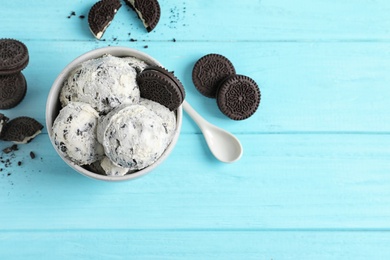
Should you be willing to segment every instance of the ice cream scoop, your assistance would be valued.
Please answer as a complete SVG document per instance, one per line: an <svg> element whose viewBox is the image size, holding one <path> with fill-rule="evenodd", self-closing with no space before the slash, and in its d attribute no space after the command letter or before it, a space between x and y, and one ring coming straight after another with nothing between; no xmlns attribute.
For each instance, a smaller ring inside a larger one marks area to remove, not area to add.
<svg viewBox="0 0 390 260"><path fill-rule="evenodd" d="M137 170L145 168L155 162L162 154L170 142L170 134L166 132L162 118L148 108L137 104L117 108L109 113L109 114L99 121L97 129L97 137L100 143L103 145L106 156L116 165L131 170Z"/></svg>
<svg viewBox="0 0 390 260"><path fill-rule="evenodd" d="M90 164L102 158L104 155L103 147L98 143L96 133L98 118L98 113L88 104L77 102L72 102L60 110L59 114L53 123L52 130L54 143L63 156L80 165Z"/></svg>
<svg viewBox="0 0 390 260"><path fill-rule="evenodd" d="M139 88L136 82L137 71L130 65L130 62L114 56L106 55L96 59L92 59L84 62L70 73L69 77L64 81L60 96L61 105L64 106L71 102L82 102L90 104L99 114L106 114L113 109L123 104L129 104L138 103L140 96Z"/></svg>

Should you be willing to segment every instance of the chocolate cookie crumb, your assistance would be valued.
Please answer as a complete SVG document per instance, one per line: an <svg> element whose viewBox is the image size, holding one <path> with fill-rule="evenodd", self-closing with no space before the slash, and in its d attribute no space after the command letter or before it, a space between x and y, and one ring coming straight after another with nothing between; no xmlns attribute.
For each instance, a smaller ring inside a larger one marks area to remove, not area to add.
<svg viewBox="0 0 390 260"><path fill-rule="evenodd" d="M21 166L22 164L22 162L20 161L18 161L18 166Z"/></svg>
<svg viewBox="0 0 390 260"><path fill-rule="evenodd" d="M79 17L80 19L84 19L85 17L85 15L80 15Z"/></svg>
<svg viewBox="0 0 390 260"><path fill-rule="evenodd" d="M35 159L35 153L31 151L30 154L31 159Z"/></svg>
<svg viewBox="0 0 390 260"><path fill-rule="evenodd" d="M76 15L75 11L72 11L69 16L67 16L68 19L72 18L71 17Z"/></svg>
<svg viewBox="0 0 390 260"><path fill-rule="evenodd" d="M14 151L18 150L18 146L15 144L9 147L4 148L3 151L3 152L7 154Z"/></svg>

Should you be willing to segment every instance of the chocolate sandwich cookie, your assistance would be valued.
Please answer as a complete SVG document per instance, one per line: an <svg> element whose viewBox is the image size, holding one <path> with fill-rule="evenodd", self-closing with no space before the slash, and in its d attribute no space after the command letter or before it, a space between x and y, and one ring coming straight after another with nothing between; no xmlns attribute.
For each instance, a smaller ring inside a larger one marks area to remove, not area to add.
<svg viewBox="0 0 390 260"><path fill-rule="evenodd" d="M215 98L217 92L218 86L222 80L231 75L234 75L236 72L234 67L230 60L224 56L219 54L208 54L199 59L195 64L192 73L192 79L195 86L201 94L207 97L211 98Z"/></svg>
<svg viewBox="0 0 390 260"><path fill-rule="evenodd" d="M223 114L234 120L242 120L247 118L253 115L256 111L260 103L261 94L258 86L256 82L252 79L246 76L240 75L236 75L226 78L220 85L217 94L217 103L219 108Z"/></svg>
<svg viewBox="0 0 390 260"><path fill-rule="evenodd" d="M29 61L29 57L28 50L25 44L19 41L12 39L0 39L0 75L7 75L16 73L24 69L27 65Z"/></svg>
<svg viewBox="0 0 390 260"><path fill-rule="evenodd" d="M159 3L157 0L125 0L126 4L130 6L132 9L136 11L138 16L143 23L147 31L148 32L152 31L157 25L159 21L161 13L161 11Z"/></svg>
<svg viewBox="0 0 390 260"><path fill-rule="evenodd" d="M14 107L22 101L26 94L27 86L26 80L23 74L19 72L19 73L7 75L0 76L0 109L9 109Z"/></svg>
<svg viewBox="0 0 390 260"><path fill-rule="evenodd" d="M115 15L121 6L120 0L101 0L93 5L88 14L88 19L89 27L92 33L97 39L101 39L104 33L112 21Z"/></svg>
<svg viewBox="0 0 390 260"><path fill-rule="evenodd" d="M5 125L1 134L1 140L7 141L11 141L17 143L28 143L36 136L42 131L43 125L34 119L29 117L18 117L11 120Z"/></svg>
<svg viewBox="0 0 390 260"><path fill-rule="evenodd" d="M142 98L148 99L154 101L163 105L172 111L177 109L182 103L185 97L185 92L184 88L182 84L172 73L161 67L157 66L151 66L144 69L137 77L137 82L139 86L140 90L140 94Z"/></svg>

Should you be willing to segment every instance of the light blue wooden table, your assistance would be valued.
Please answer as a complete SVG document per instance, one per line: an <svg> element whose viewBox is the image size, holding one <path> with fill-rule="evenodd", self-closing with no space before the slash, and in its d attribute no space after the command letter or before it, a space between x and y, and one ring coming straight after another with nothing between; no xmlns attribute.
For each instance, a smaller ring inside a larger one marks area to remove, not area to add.
<svg viewBox="0 0 390 260"><path fill-rule="evenodd" d="M188 1L160 0L163 15L156 29L148 35L133 11L123 5L101 41L95 40L88 29L87 20L78 16L87 14L95 0L36 1L2 0L0 7L0 38L13 38L23 41L30 50L30 62L24 73L28 82L28 92L22 103L14 109L0 111L10 117L26 115L45 123L45 102L52 83L64 66L84 52L109 45L131 47L151 55L176 74L185 85L188 100L207 120L236 134L244 146L244 156L234 164L222 164L212 157L197 126L185 115L178 144L167 161L152 173L137 180L121 183L108 183L89 179L73 171L58 157L50 143L46 130L29 144L21 145L10 159L11 165L0 164L0 243L0 259L143 259L390 259L390 2L386 0L327 0L294 0ZM191 71L196 60L208 53L221 53L233 61L238 73L248 75L257 81L262 91L260 110L250 119L238 122L230 120L220 113L214 100L205 98L198 93L191 80ZM29 157L30 150L36 154L35 160ZM2 142L1 149L11 144Z"/></svg>

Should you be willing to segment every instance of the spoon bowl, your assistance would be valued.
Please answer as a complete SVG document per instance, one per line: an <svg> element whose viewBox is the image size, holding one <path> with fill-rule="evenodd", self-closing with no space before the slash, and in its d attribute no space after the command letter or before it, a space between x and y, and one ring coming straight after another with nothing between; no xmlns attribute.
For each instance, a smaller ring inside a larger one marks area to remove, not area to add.
<svg viewBox="0 0 390 260"><path fill-rule="evenodd" d="M198 114L187 101L184 101L182 106L185 111L194 121L198 125L204 136L207 144L210 150L215 157L219 160L226 163L231 163L236 161L240 159L243 153L243 149L241 143L235 136L228 132L210 123Z"/></svg>

